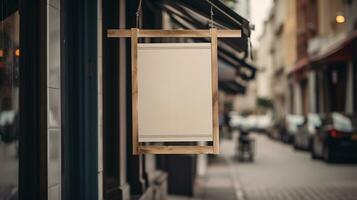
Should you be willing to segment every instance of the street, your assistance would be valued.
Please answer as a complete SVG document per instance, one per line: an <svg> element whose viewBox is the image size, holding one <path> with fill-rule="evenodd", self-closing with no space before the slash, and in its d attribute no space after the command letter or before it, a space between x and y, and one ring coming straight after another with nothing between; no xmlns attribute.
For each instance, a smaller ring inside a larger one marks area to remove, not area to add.
<svg viewBox="0 0 357 200"><path fill-rule="evenodd" d="M210 163L206 176L198 180L201 189L198 190L195 200L211 200L215 199L228 200L261 200L265 199L270 200L300 200L304 199L309 200L353 200L357 199L357 164L327 164L319 160L311 160L309 152L300 151L296 151L290 146L270 139L263 135L256 134L252 136L256 139L256 158L253 163L245 162L239 162L234 159L234 144L232 140L222 140L221 145L221 154ZM177 197L171 199L182 199ZM183 200L188 198L182 198Z"/></svg>

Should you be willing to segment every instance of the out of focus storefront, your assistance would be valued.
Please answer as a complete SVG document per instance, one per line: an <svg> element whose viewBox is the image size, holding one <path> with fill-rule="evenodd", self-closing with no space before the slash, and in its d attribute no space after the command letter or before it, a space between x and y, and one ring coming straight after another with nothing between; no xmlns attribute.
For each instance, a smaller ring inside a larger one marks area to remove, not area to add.
<svg viewBox="0 0 357 200"><path fill-rule="evenodd" d="M356 72L357 74L356 65L356 58L354 54L357 52L357 31L352 31L354 32L347 33L338 38L332 43L325 45L323 49L311 58L311 65L313 69L317 73L316 87L322 91L316 91L321 95L318 95L319 99L317 106L317 110L321 112L331 112L336 111L351 114L355 111L354 105L356 105L356 97L352 96L356 94L356 89L355 85L357 79Z"/></svg>
<svg viewBox="0 0 357 200"><path fill-rule="evenodd" d="M318 1L297 1L297 19L299 30L301 30L297 35L298 42L297 47L297 55L298 59L293 67L288 74L290 83L293 89L288 92L292 97L291 105L295 109L290 109L290 113L298 114L339 112L349 114L355 114L357 106L356 75L356 18L355 13L351 10L355 10L357 5L355 1L341 1L335 0L328 4L320 0Z"/></svg>

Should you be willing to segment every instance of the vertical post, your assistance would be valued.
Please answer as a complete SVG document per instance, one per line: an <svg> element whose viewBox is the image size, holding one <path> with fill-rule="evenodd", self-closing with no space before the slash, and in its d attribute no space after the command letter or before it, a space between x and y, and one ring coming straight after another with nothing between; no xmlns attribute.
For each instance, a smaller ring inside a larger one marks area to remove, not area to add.
<svg viewBox="0 0 357 200"><path fill-rule="evenodd" d="M19 142L19 160L18 179L19 183L18 194L18 199L29 199L44 200L48 199L48 185L47 160L48 156L47 151L47 141L48 137L47 128L47 58L47 32L48 28L47 23L47 5L45 1L38 1L34 2L22 0L10 2L19 6L20 18L20 49L21 49L19 77L20 84L19 91Z"/></svg>
<svg viewBox="0 0 357 200"><path fill-rule="evenodd" d="M98 111L97 52L97 44L98 40L97 29L97 0L80 0L76 1L68 0L61 0L61 86L62 138L62 180L61 187L62 199L71 200L83 199L90 200L97 200L99 190L98 183ZM45 199L51 199L50 197Z"/></svg>
<svg viewBox="0 0 357 200"><path fill-rule="evenodd" d="M212 89L212 103L213 131L213 153L218 155L219 151L219 134L218 113L218 77L217 73L218 69L217 52L217 30L216 28L212 28L210 29L211 41L211 69Z"/></svg>
<svg viewBox="0 0 357 200"><path fill-rule="evenodd" d="M138 155L138 109L138 87L137 72L138 74L137 67L137 47L138 37L137 39L138 33L138 29L136 28L132 28L131 31L131 56L132 64L131 69L132 75L131 73L132 83L132 139L133 153L134 155Z"/></svg>

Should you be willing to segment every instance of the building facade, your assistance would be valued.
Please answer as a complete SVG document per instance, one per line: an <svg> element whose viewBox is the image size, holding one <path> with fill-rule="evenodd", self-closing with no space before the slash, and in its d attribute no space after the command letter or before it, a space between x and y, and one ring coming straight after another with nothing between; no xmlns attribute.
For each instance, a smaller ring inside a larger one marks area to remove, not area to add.
<svg viewBox="0 0 357 200"><path fill-rule="evenodd" d="M77 0L17 1L1 0L0 76L0 198L13 199L55 200L60 199L70 200L87 199L139 199L157 200L166 199L168 193L185 195L189 196L193 194L196 175L204 173L204 167L197 167L204 162L195 155L132 155L131 66L131 48L129 40L107 38L107 29L139 27L145 29L161 29L168 23L171 28L198 29L207 29L211 25L210 14L211 7L215 13L213 25L217 28L242 29L242 38L219 42L218 58L221 63L219 70L224 71L223 63L228 70L219 79L220 92L232 94L243 92L245 88L236 81L237 77L246 81L254 78L255 68L244 61L248 54L247 46L250 33L249 22L219 1L144 1L108 0ZM171 39L163 41L153 39L140 42L179 42Z"/></svg>
<svg viewBox="0 0 357 200"><path fill-rule="evenodd" d="M258 50L258 66L269 66L271 73L261 73L263 79L269 79L271 86L270 90L265 86L264 91L269 91L272 100L277 110L278 116L283 116L287 114L298 114L340 112L354 115L356 111L356 63L355 59L356 51L356 13L351 11L356 9L356 1L333 0L328 2L321 0L298 0L280 1L276 0L269 16L264 26L265 30L260 39L262 45ZM257 78L259 95L259 86L264 89L264 83L268 83L268 80L259 84L260 76L258 72ZM283 21L278 19L283 15Z"/></svg>
<svg viewBox="0 0 357 200"><path fill-rule="evenodd" d="M355 17L348 12L354 6L353 2L336 0L328 3L322 1L310 2L309 6L313 9L310 13L317 13L312 15L304 11L300 11L302 16L298 18L298 24L300 19L309 19L313 16L316 20L311 20L311 26L316 27L306 36L308 37L300 41L305 50L299 49L300 59L305 56L305 61L300 63L298 61L292 74L291 78L301 80L292 82L299 83L302 96L296 99L295 104L302 104L301 114L306 114L309 112L317 113L340 112L349 114L353 114L353 100L354 96L353 85L354 62L352 57L356 50L353 46L355 42L354 30L350 24L355 24ZM298 7L298 12L303 9L306 7Z"/></svg>
<svg viewBox="0 0 357 200"><path fill-rule="evenodd" d="M269 16L264 25L264 31L260 39L260 46L257 52L257 66L261 67L260 73L257 76L257 96L269 99L274 103L274 113L276 118L281 119L286 115L289 109L294 109L294 104L291 102L294 97L290 91L293 86L288 81L287 75L295 63L297 54L295 46L297 45L296 30L296 0L290 0L286 1L276 0L271 8Z"/></svg>

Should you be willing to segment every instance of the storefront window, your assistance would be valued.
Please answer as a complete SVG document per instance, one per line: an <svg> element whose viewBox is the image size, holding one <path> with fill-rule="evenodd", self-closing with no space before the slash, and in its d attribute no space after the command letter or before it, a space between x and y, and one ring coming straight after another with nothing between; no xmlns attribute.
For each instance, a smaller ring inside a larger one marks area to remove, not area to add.
<svg viewBox="0 0 357 200"><path fill-rule="evenodd" d="M17 11L4 19L0 22L0 200L17 199L19 154L18 150L19 126L19 58L20 54L19 45L19 15Z"/></svg>

